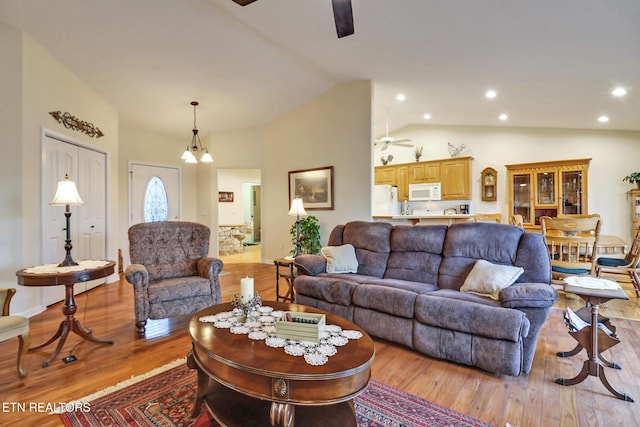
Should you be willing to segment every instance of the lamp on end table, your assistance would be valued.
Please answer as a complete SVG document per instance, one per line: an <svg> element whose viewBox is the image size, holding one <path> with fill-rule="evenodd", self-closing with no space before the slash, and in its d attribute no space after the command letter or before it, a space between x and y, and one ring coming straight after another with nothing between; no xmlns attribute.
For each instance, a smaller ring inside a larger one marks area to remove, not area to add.
<svg viewBox="0 0 640 427"><path fill-rule="evenodd" d="M295 256L301 255L300 223L300 216L306 216L307 214L304 208L302 199L296 196L292 201L290 210L288 214L290 216L296 216L296 251Z"/></svg>
<svg viewBox="0 0 640 427"><path fill-rule="evenodd" d="M83 201L78 193L75 182L70 180L68 174L65 174L65 179L58 182L56 193L54 197L49 204L51 206L65 206L66 228L66 241L65 245L66 255L63 261L59 265L59 267L70 266L75 266L79 264L72 259L71 252L72 246L70 232L70 220L71 214L70 209L70 205L82 205Z"/></svg>

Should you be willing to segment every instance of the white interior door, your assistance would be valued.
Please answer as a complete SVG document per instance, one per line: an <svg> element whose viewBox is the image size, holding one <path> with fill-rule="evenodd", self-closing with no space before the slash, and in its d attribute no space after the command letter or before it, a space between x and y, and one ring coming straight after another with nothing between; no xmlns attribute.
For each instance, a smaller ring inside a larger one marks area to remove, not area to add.
<svg viewBox="0 0 640 427"><path fill-rule="evenodd" d="M71 224L72 255L74 260L89 259L106 259L106 241L105 237L106 223L106 155L74 144L46 133L42 140L42 264L62 262L66 253L64 248L66 237L66 228L65 207L49 206L57 188L57 183L68 174L70 179L76 182L77 187L84 204L80 206L70 206ZM41 292L43 304L50 305L64 299L64 286L42 287ZM73 290L77 293L104 283L104 278L95 281L79 284Z"/></svg>
<svg viewBox="0 0 640 427"><path fill-rule="evenodd" d="M179 168L170 166L151 165L147 164L131 162L129 171L130 181L130 221L129 226L144 222L145 196L149 184L154 177L158 177L162 183L166 194L167 202L168 220L180 220L180 214L181 201L180 189L181 187L180 182L181 176Z"/></svg>

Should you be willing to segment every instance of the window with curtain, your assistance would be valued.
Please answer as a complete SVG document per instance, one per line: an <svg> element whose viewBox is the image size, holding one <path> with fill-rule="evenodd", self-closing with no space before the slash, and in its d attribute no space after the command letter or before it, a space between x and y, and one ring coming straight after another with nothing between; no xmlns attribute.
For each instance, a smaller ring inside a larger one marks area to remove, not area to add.
<svg viewBox="0 0 640 427"><path fill-rule="evenodd" d="M147 185L144 198L144 221L149 222L168 221L168 204L167 193L163 181L157 176L152 177Z"/></svg>

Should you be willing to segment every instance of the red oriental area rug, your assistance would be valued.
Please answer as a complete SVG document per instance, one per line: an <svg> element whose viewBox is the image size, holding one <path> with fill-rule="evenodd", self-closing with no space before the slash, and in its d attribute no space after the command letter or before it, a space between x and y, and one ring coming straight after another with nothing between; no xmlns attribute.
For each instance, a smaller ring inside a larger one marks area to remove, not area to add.
<svg viewBox="0 0 640 427"><path fill-rule="evenodd" d="M79 400L90 403L76 406L84 410L60 414L64 425L68 427L96 427L136 426L191 427L219 426L203 406L198 419L192 419L190 415L197 388L197 378L196 371L188 368L183 359L159 369ZM467 426L482 427L492 425L481 421L372 380L366 391L355 399L355 404L358 427L385 427ZM265 425L270 424L267 417Z"/></svg>

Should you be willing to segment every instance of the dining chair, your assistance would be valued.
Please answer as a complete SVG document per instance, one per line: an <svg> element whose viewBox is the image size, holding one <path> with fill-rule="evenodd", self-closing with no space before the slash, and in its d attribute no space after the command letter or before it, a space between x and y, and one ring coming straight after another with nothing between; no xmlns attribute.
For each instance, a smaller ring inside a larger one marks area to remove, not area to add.
<svg viewBox="0 0 640 427"><path fill-rule="evenodd" d="M17 368L19 376L23 379L28 373L24 367L24 360L29 348L31 340L29 330L29 319L21 316L14 316L10 315L10 302L16 292L16 288L0 288L0 303L2 307L2 316L0 316L0 342L2 342L15 337L19 337L19 343L17 361Z"/></svg>
<svg viewBox="0 0 640 427"><path fill-rule="evenodd" d="M479 213L473 215L473 221L476 222L490 222L501 223L502 215L499 213Z"/></svg>
<svg viewBox="0 0 640 427"><path fill-rule="evenodd" d="M521 228L524 228L523 216L520 214L513 214L511 217L511 224L517 226Z"/></svg>
<svg viewBox="0 0 640 427"><path fill-rule="evenodd" d="M602 222L599 216L584 218L553 218L546 216L540 217L541 230L546 239L550 254L552 270L552 279L562 279L569 276L595 273L596 265L596 247Z"/></svg>
<svg viewBox="0 0 640 427"><path fill-rule="evenodd" d="M607 275L612 274L617 276L609 277L617 282L621 281L625 282L630 281L633 285L637 296L640 297L640 280L639 276L640 264L640 226L636 230L630 249L626 254L624 258L601 257L596 260L596 275L600 277L603 273ZM623 277L628 275L628 278Z"/></svg>

